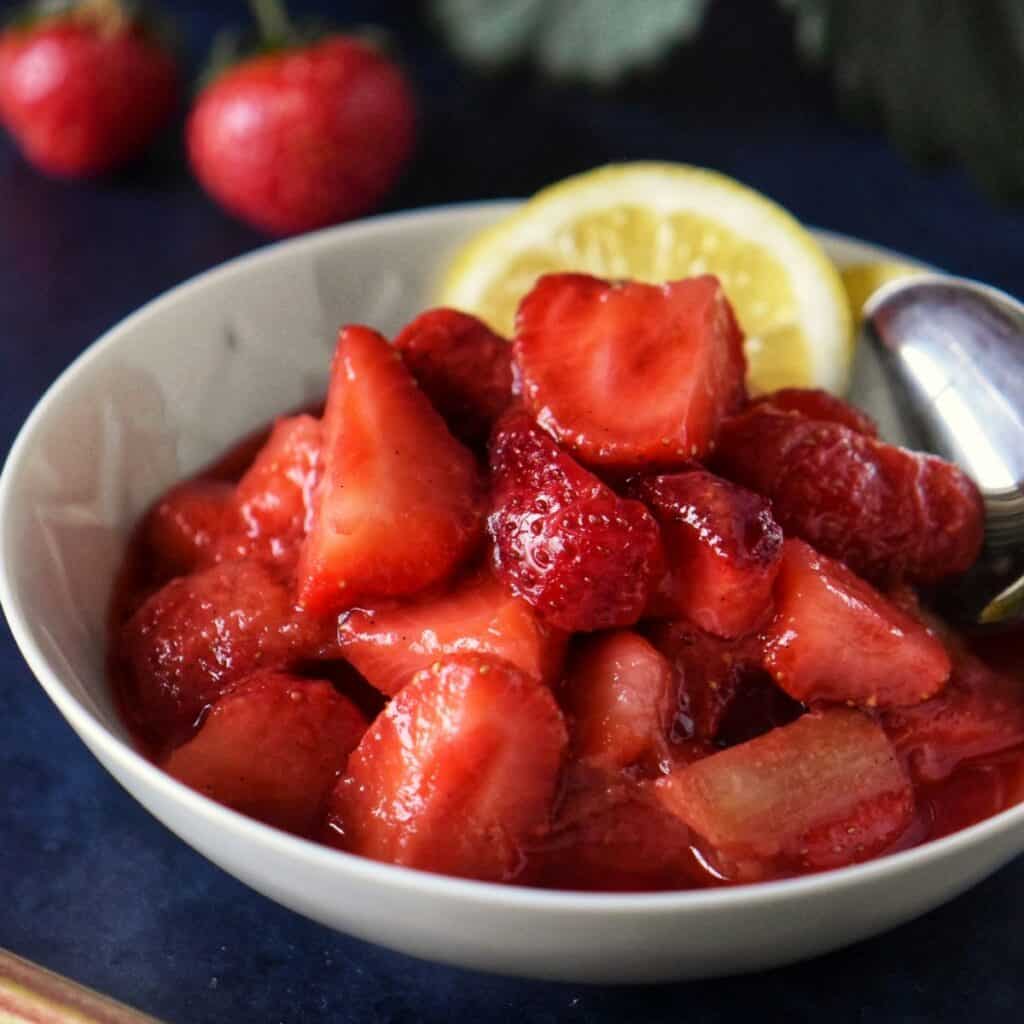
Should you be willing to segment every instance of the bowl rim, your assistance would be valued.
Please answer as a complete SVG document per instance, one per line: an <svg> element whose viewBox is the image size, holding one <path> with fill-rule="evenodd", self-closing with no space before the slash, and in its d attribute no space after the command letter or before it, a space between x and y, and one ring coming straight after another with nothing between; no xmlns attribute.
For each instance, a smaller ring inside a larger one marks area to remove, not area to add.
<svg viewBox="0 0 1024 1024"><path fill-rule="evenodd" d="M608 915L669 914L770 903L854 888L886 876L910 873L1024 826L1024 803L1006 809L985 820L925 844L841 868L781 880L707 888L628 893L550 889L463 879L372 860L286 833L223 806L176 781L111 731L69 691L33 636L9 568L17 558L9 525L19 481L39 428L60 402L71 381L139 324L200 289L210 288L288 253L312 253L341 239L357 243L358 237L426 222L511 209L522 200L501 199L455 203L383 214L269 244L201 272L158 295L108 329L81 352L43 393L17 434L0 473L0 602L17 645L30 669L57 708L90 749L104 752L100 759L119 783L121 772L205 823L231 832L254 849L269 848L276 855L364 883L378 884L415 895L514 910ZM811 228L819 241L873 252L876 258L894 258L926 268L921 261L849 235Z"/></svg>

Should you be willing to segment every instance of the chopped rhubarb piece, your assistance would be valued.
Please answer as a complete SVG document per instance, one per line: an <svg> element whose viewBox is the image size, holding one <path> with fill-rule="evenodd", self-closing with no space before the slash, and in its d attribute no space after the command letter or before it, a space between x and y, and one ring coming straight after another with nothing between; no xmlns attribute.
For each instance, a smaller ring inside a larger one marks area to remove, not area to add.
<svg viewBox="0 0 1024 1024"><path fill-rule="evenodd" d="M499 578L537 609L544 619L560 629L588 631L632 625L639 619L648 601L650 585L661 565L661 544L657 525L642 503L621 498L559 448L521 407L508 411L497 426L491 444L493 508L488 524L494 547L494 567Z"/></svg>
<svg viewBox="0 0 1024 1024"><path fill-rule="evenodd" d="M218 558L218 549L222 536L234 527L233 486L224 482L196 479L175 486L158 500L147 515L142 528L144 545L153 578L164 581L214 563Z"/></svg>
<svg viewBox="0 0 1024 1024"><path fill-rule="evenodd" d="M970 654L958 653L950 683L938 696L922 704L888 710L880 719L896 749L906 760L912 775L920 782L936 782L945 779L964 762L990 755L1024 744L1024 681L994 670Z"/></svg>
<svg viewBox="0 0 1024 1024"><path fill-rule="evenodd" d="M845 702L869 708L918 704L939 692L949 678L952 664L944 646L923 624L900 609L840 563L824 557L801 540L787 540L776 588L776 616L765 632L765 666L782 689L804 704L819 701Z"/></svg>
<svg viewBox="0 0 1024 1024"><path fill-rule="evenodd" d="M658 617L689 620L710 633L729 638L750 632L764 619L770 607L772 586L779 567L783 541L782 531L772 516L770 504L760 496L700 469L689 472L645 478L633 484L632 494L646 503L661 527L665 553L665 572L648 612Z"/></svg>
<svg viewBox="0 0 1024 1024"><path fill-rule="evenodd" d="M573 753L579 759L602 767L623 768L643 762L655 766L667 758L667 732L674 703L672 672L669 662L644 638L633 632L621 631L585 639L573 656L562 691L562 705L569 716Z"/></svg>
<svg viewBox="0 0 1024 1024"><path fill-rule="evenodd" d="M480 480L473 457L452 435L402 363L399 354L379 335L364 326L342 328L334 358L324 422L321 476L315 492L312 522L302 550L298 573L300 602L309 613L320 616L350 608L365 598L409 595L449 577L473 551L481 537L484 511Z"/></svg>
<svg viewBox="0 0 1024 1024"><path fill-rule="evenodd" d="M909 825L915 808L911 785L883 730L869 717L857 711L835 708L805 715L792 724L699 761L655 783L664 804L699 836L705 849L723 875L735 880L755 880L773 872L833 868L871 858L893 843Z"/></svg>
<svg viewBox="0 0 1024 1024"><path fill-rule="evenodd" d="M308 414L277 421L266 443L238 484L235 498L238 510L239 535L232 543L242 557L264 558L281 563L294 563L298 547L311 521L313 491L316 480L321 442L321 424Z"/></svg>
<svg viewBox="0 0 1024 1024"><path fill-rule="evenodd" d="M711 450L721 419L738 408L744 396L745 360L740 329L718 280L710 275L659 285L606 281L580 274L553 274L542 277L518 307L514 353L522 378L523 398L540 423L588 465L623 469L672 468L706 455Z"/></svg>
<svg viewBox="0 0 1024 1024"><path fill-rule="evenodd" d="M358 709L327 682L303 680L281 672L262 672L249 677L214 703L195 736L173 752L162 765L171 776L222 804L284 830L310 836L322 823L327 799L351 751L356 747L368 724Z"/></svg>
<svg viewBox="0 0 1024 1024"><path fill-rule="evenodd" d="M392 696L416 674L444 655L465 651L495 656L513 665L523 673L549 685L555 683L564 658L566 634L544 623L528 603L510 592L485 568L456 585L451 591L417 597L405 603L385 605L374 609L354 609L340 618L337 637L344 657L378 690Z"/></svg>
<svg viewBox="0 0 1024 1024"><path fill-rule="evenodd" d="M838 397L822 389L784 388L759 396L751 401L750 406L769 407L776 411L795 413L807 419L837 423L848 427L858 433L872 437L877 437L877 426L871 418L859 409Z"/></svg>
<svg viewBox="0 0 1024 1024"><path fill-rule="evenodd" d="M404 687L374 723L352 755L332 798L329 840L353 853L406 866L491 881L514 880L524 867L523 845L548 825L567 743L565 723L549 689L497 660L462 654L445 658Z"/></svg>
<svg viewBox="0 0 1024 1024"><path fill-rule="evenodd" d="M486 444L492 425L512 400L512 348L510 343L496 334L476 317L449 308L438 308L422 313L407 325L393 342L420 386L444 418L453 434L465 443L473 446Z"/></svg>
<svg viewBox="0 0 1024 1024"><path fill-rule="evenodd" d="M940 459L888 445L835 422L811 420L764 405L756 406L722 424L714 465L717 472L771 499L774 514L787 536L799 536L829 556L845 562L853 571L885 587L905 578L914 583L931 583L969 568L977 557L982 539L983 509L978 489L960 469Z"/></svg>

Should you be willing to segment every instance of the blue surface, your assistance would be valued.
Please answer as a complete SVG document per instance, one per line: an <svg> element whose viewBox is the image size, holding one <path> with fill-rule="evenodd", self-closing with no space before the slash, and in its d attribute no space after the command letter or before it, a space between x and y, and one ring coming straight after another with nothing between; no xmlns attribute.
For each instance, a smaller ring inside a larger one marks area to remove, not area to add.
<svg viewBox="0 0 1024 1024"><path fill-rule="evenodd" d="M441 968L377 949L321 928L259 897L193 853L133 802L93 760L39 688L3 628L0 651L0 944L172 1022L384 1021L722 1021L746 1018L829 1021L1020 1021L1024 1006L1024 858L953 903L888 935L802 966L726 981L627 989L522 982ZM417 160L387 208L528 193L553 178L609 160L655 157L715 166L772 195L808 222L867 238L1024 295L1024 212L997 209L955 171L926 174L911 167L877 136L839 121L820 82L792 66L786 24L764 7L740 1L717 4L702 50L678 57L670 81L631 87L611 98L519 80L481 81L456 68L403 1L375 2L341 4L355 20L389 22L423 97L423 139ZM263 241L217 212L189 180L173 139L158 158L105 184L63 185L41 179L0 141L0 444L5 451L43 389L99 333L163 289ZM242 17L242 4L199 4L176 4L193 56L218 24Z"/></svg>

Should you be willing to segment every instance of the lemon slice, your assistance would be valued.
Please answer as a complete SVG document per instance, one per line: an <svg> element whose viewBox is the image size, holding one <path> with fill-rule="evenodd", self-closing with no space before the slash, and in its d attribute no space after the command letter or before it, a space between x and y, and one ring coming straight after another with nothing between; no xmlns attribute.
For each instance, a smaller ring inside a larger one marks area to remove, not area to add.
<svg viewBox="0 0 1024 1024"><path fill-rule="evenodd" d="M705 273L718 275L745 331L749 388L756 393L786 386L819 386L839 393L846 389L852 357L852 329L848 302L838 273L815 238L779 205L724 175L695 167L664 163L631 163L608 166L569 178L543 190L510 215L470 240L457 254L442 282L439 302L477 315L508 337L512 334L517 304L542 273L576 270L607 278L630 278L653 283Z"/></svg>
<svg viewBox="0 0 1024 1024"><path fill-rule="evenodd" d="M860 321L863 308L868 299L877 289L892 281L927 273L923 268L909 263L893 260L884 260L855 264L845 267L840 274L846 291L852 320L855 324Z"/></svg>

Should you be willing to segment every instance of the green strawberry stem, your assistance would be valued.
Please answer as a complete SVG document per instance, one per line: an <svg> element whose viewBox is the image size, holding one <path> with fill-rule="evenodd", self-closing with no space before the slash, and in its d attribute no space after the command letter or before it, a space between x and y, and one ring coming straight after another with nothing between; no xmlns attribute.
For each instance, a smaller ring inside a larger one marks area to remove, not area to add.
<svg viewBox="0 0 1024 1024"><path fill-rule="evenodd" d="M263 42L270 47L275 47L285 45L292 39L294 32L284 4L281 0L249 0L249 5L253 15L257 22Z"/></svg>

